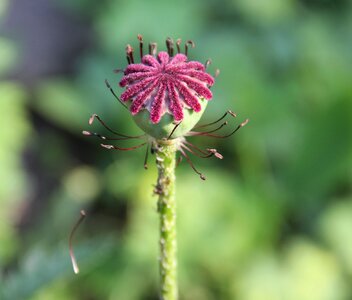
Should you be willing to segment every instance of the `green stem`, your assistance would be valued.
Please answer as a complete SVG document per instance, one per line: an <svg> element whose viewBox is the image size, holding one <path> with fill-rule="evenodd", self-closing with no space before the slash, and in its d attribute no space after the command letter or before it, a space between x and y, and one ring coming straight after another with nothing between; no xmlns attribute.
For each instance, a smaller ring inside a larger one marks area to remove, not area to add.
<svg viewBox="0 0 352 300"><path fill-rule="evenodd" d="M160 216L160 238L159 242L160 246L160 269L161 299L166 300L175 300L178 298L177 275L177 258L176 254L177 250L176 233L176 213L175 190L175 184L176 146L174 140L168 141L158 141L157 144L156 161L158 169L158 178L155 192L159 195L158 204L158 212Z"/></svg>

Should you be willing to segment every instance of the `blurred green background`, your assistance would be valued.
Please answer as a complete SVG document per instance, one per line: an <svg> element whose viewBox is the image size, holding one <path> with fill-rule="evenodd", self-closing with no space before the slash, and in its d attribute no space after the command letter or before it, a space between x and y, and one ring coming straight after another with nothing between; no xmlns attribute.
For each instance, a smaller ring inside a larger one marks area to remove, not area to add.
<svg viewBox="0 0 352 300"><path fill-rule="evenodd" d="M145 41L156 41L163 50L165 37L193 39L198 47L191 50L190 58L202 61L212 58L211 72L218 68L222 71L213 89L214 96L202 121L215 119L228 109L237 112L239 121L250 118L251 122L233 137L225 140L193 139L197 145L217 148L225 156L224 160L193 160L208 179L204 183L184 162L177 170L178 231L180 299L295 300L350 300L352 295L352 6L349 0L242 0L150 1L130 0L112 1L74 0L0 0L0 125L0 300L158 299L157 245L158 227L156 200L152 193L156 172L151 159L149 171L143 169L144 150L120 153L100 148L98 140L81 136L81 131L88 128L87 120L92 113L97 113L113 127L130 134L138 134L139 130L105 87L103 79L108 78L118 92L119 75L113 74L112 69L126 66L124 50L127 43L137 46L137 33L143 34ZM81 270L78 276L73 274L68 253L67 239L71 228L78 218L80 209L85 209L88 216L75 237L75 251ZM96 123L93 130L104 132Z"/></svg>

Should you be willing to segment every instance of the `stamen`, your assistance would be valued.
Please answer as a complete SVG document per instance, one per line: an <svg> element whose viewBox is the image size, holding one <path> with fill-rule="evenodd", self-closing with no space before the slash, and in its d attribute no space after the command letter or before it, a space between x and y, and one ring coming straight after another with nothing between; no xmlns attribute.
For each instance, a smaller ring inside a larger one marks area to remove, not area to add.
<svg viewBox="0 0 352 300"><path fill-rule="evenodd" d="M207 59L204 65L205 67L206 70L208 67L212 62L212 60L211 59Z"/></svg>
<svg viewBox="0 0 352 300"><path fill-rule="evenodd" d="M180 150L181 154L185 157L188 163L195 172L199 175L202 180L206 180L206 177L196 169L189 157L183 150L182 147Z"/></svg>
<svg viewBox="0 0 352 300"><path fill-rule="evenodd" d="M126 53L127 59L129 62L130 65L132 63L133 65L134 61L133 52L134 50L131 45L128 44L126 47Z"/></svg>
<svg viewBox="0 0 352 300"><path fill-rule="evenodd" d="M72 240L75 232L84 219L86 215L85 211L81 209L80 213L80 217L72 229L69 238L69 251L73 268L74 273L77 274L79 273L79 268L73 251Z"/></svg>
<svg viewBox="0 0 352 300"><path fill-rule="evenodd" d="M218 153L216 149L208 149L206 150L214 154L214 156L218 158L219 159L223 159L223 157L219 152Z"/></svg>
<svg viewBox="0 0 352 300"><path fill-rule="evenodd" d="M82 131L82 134L86 136L95 136L103 140L112 141L120 140L124 140L135 139L144 137L144 134L143 136L129 137L116 138L106 137L98 133L87 131Z"/></svg>
<svg viewBox="0 0 352 300"><path fill-rule="evenodd" d="M156 56L157 48L157 43L153 42L155 43L149 43L149 54L155 56Z"/></svg>
<svg viewBox="0 0 352 300"><path fill-rule="evenodd" d="M188 45L189 45L193 48L195 47L195 43L191 40L188 40L185 44L185 55L188 56Z"/></svg>
<svg viewBox="0 0 352 300"><path fill-rule="evenodd" d="M168 140L170 140L173 134L181 123L182 123L182 121L178 123L177 123L172 130L167 139Z"/></svg>
<svg viewBox="0 0 352 300"><path fill-rule="evenodd" d="M173 41L169 36L166 40L166 44L169 56L172 57L174 53L174 43Z"/></svg>
<svg viewBox="0 0 352 300"><path fill-rule="evenodd" d="M89 121L89 125L92 125L95 119L96 119L100 122L102 126L112 133L118 136L124 137L127 138L140 138L146 135L132 136L131 136L119 133L110 128L97 114L93 114L90 118Z"/></svg>
<svg viewBox="0 0 352 300"><path fill-rule="evenodd" d="M201 158L208 158L214 156L219 159L223 159L223 156L219 153L218 153L216 149L211 149L213 148L207 149L205 151L199 148L193 144L185 140L181 146L182 147L183 147L190 152L195 155ZM197 153L192 150L193 149L197 151L202 154L199 154ZM187 144L188 146L185 145ZM205 155L200 155L203 154ZM190 149L191 147L192 149Z"/></svg>
<svg viewBox="0 0 352 300"><path fill-rule="evenodd" d="M223 136L217 135L206 133L201 134L202 135L205 136L217 138L225 138L229 137L235 133L241 128L246 125L249 121L249 119L246 119L246 120L237 126L235 130L234 130L228 134ZM192 136L196 135L200 135L200 134L196 134L192 134Z"/></svg>
<svg viewBox="0 0 352 300"><path fill-rule="evenodd" d="M143 38L141 34L138 34L137 37L139 41L140 57L141 61L142 60L143 54Z"/></svg>
<svg viewBox="0 0 352 300"><path fill-rule="evenodd" d="M215 70L214 78L217 78L219 75L220 74L220 70L218 69Z"/></svg>
<svg viewBox="0 0 352 300"><path fill-rule="evenodd" d="M209 152L205 155L197 154L199 153L195 152L187 146L183 144L182 146L181 144L181 148L185 149L194 155L201 158L209 158L215 155L214 154L214 153Z"/></svg>
<svg viewBox="0 0 352 300"><path fill-rule="evenodd" d="M116 94L109 83L107 79L105 79L105 83L107 87L110 91L114 97L114 98L118 100L121 105L122 105L127 109L128 109L125 103L124 104Z"/></svg>
<svg viewBox="0 0 352 300"><path fill-rule="evenodd" d="M186 135L189 136L199 136L203 135L207 136L209 134L217 131L221 129L225 126L228 125L228 122L226 121L223 123L218 127L213 130L206 132L199 132L191 131Z"/></svg>
<svg viewBox="0 0 352 300"><path fill-rule="evenodd" d="M178 40L177 38L176 44L178 53L181 53L180 45L182 41L180 38Z"/></svg>
<svg viewBox="0 0 352 300"><path fill-rule="evenodd" d="M195 126L194 129L197 129L207 127L215 124L221 121L222 120L229 114L233 117L235 118L237 115L233 112L231 110L227 110L229 111L226 111L224 115L215 121L213 122L202 125Z"/></svg>
<svg viewBox="0 0 352 300"><path fill-rule="evenodd" d="M191 143L186 140L182 143L186 144L192 148L200 152L201 153L206 155L210 153L203 150Z"/></svg>
<svg viewBox="0 0 352 300"><path fill-rule="evenodd" d="M182 161L182 156L180 155L177 160L176 163L176 167L178 167L178 166Z"/></svg>
<svg viewBox="0 0 352 300"><path fill-rule="evenodd" d="M148 143L147 147L144 161L144 168L147 169L148 169L148 163L147 165L148 160L149 150L150 147Z"/></svg>
<svg viewBox="0 0 352 300"><path fill-rule="evenodd" d="M128 151L132 150L137 149L147 144L147 142L145 142L141 144L136 146L126 148L122 148L117 146L104 144L100 144L102 147L110 150L117 150L124 151Z"/></svg>

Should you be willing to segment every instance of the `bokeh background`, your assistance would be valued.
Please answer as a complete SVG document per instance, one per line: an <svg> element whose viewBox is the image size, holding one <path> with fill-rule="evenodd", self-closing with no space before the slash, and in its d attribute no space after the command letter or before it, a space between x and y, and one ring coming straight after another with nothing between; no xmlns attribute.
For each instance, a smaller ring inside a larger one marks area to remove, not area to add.
<svg viewBox="0 0 352 300"><path fill-rule="evenodd" d="M144 150L120 153L100 148L98 140L81 136L81 130L89 129L87 121L91 113L97 113L113 127L130 134L140 133L129 116L106 89L103 79L108 78L118 93L119 76L111 71L126 66L124 48L128 42L137 48L137 33L143 34L145 41L156 41L162 49L166 37L193 39L197 45L189 57L202 61L212 58L211 72L222 70L213 89L214 96L202 121L215 119L229 108L238 113L238 123L248 117L252 121L233 137L225 140L195 139L197 145L218 148L226 158L222 161L194 159L194 163L208 178L203 183L185 162L177 168L177 178L180 300L227 299L252 300L351 300L352 296L352 19L351 1L346 0L208 0L150 1L128 0L113 1L75 0L0 0L0 257L0 298L5 300L158 299L158 276L157 259L158 220L156 212L156 198L152 194L156 171L151 158L149 171L143 169ZM82 208L88 215L75 237L74 247L81 271L78 276L73 274L68 253L68 235ZM94 124L93 131L105 132L98 124Z"/></svg>

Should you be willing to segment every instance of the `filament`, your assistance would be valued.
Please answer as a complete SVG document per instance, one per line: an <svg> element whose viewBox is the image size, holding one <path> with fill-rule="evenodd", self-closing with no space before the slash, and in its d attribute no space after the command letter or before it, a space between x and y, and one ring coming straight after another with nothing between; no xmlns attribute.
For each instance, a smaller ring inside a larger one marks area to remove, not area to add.
<svg viewBox="0 0 352 300"><path fill-rule="evenodd" d="M173 41L169 36L166 40L166 44L168 52L169 55L172 56L173 56L174 52L174 43Z"/></svg>
<svg viewBox="0 0 352 300"><path fill-rule="evenodd" d="M102 135L98 133L87 131L82 131L82 134L86 136L95 136L103 140L112 141L123 140L127 140L141 138L145 136L143 135L144 136L128 137L117 138L107 137Z"/></svg>
<svg viewBox="0 0 352 300"><path fill-rule="evenodd" d="M110 128L97 114L93 114L90 118L89 121L89 125L93 125L92 124L95 118L96 119L100 122L102 126L112 133L118 136L124 137L127 138L140 138L146 135L132 136L130 136L123 134L117 132Z"/></svg>
<svg viewBox="0 0 352 300"><path fill-rule="evenodd" d="M139 41L140 57L141 61L142 60L143 54L143 38L141 34L138 34L137 37Z"/></svg>
<svg viewBox="0 0 352 300"><path fill-rule="evenodd" d="M167 139L168 140L170 140L173 134L181 123L182 123L182 121L178 123L177 123L172 130Z"/></svg>
<svg viewBox="0 0 352 300"><path fill-rule="evenodd" d="M229 137L235 133L241 128L246 125L249 121L249 119L246 119L246 120L237 126L233 131L226 135L220 136L222 135L217 135L206 133L201 134L201 135L210 137L219 138L225 138ZM191 134L194 135L200 135L198 134Z"/></svg>
<svg viewBox="0 0 352 300"><path fill-rule="evenodd" d="M128 64L133 64L134 62L133 51L135 50L131 47L132 46L128 44L126 47L126 51L127 61L130 63Z"/></svg>
<svg viewBox="0 0 352 300"><path fill-rule="evenodd" d="M147 169L148 169L148 163L147 165L148 160L149 150L150 147L148 143L145 155L144 164L144 168Z"/></svg>
<svg viewBox="0 0 352 300"><path fill-rule="evenodd" d="M115 93L108 81L109 80L105 79L105 83L107 87L115 98L115 100L116 98L121 105L122 105L127 109L128 109L125 103L123 103L120 99Z"/></svg>
<svg viewBox="0 0 352 300"><path fill-rule="evenodd" d="M126 148L122 148L117 146L104 144L100 144L102 147L110 150L114 150L127 151L133 150L141 147L147 144L147 142L145 142L136 146Z"/></svg>
<svg viewBox="0 0 352 300"><path fill-rule="evenodd" d="M215 132L221 129L229 123L226 121L223 123L218 127L213 130L206 132L199 132L191 131L186 135L191 136L200 136L204 135L207 136L211 133Z"/></svg>
<svg viewBox="0 0 352 300"><path fill-rule="evenodd" d="M180 45L182 41L180 38L178 40L177 38L176 44L178 53L181 53Z"/></svg>
<svg viewBox="0 0 352 300"><path fill-rule="evenodd" d="M188 44L189 45L193 48L195 47L195 43L191 40L188 40L185 44L185 55L188 56L188 46L189 48Z"/></svg>
<svg viewBox="0 0 352 300"><path fill-rule="evenodd" d="M197 129L207 127L215 124L221 121L222 120L229 114L233 117L235 118L237 115L230 110L229 110L225 112L223 116L216 120L216 121L202 125L195 126L194 129Z"/></svg>
<svg viewBox="0 0 352 300"><path fill-rule="evenodd" d="M196 169L188 155L187 155L185 151L184 152L182 148L180 150L181 154L185 157L188 163L195 172L199 175L202 180L205 180L206 178L205 176Z"/></svg>
<svg viewBox="0 0 352 300"><path fill-rule="evenodd" d="M149 43L149 54L155 56L156 56L157 48L157 43Z"/></svg>
<svg viewBox="0 0 352 300"><path fill-rule="evenodd" d="M207 59L204 65L205 67L206 70L208 67L212 62L212 60L211 59Z"/></svg>

